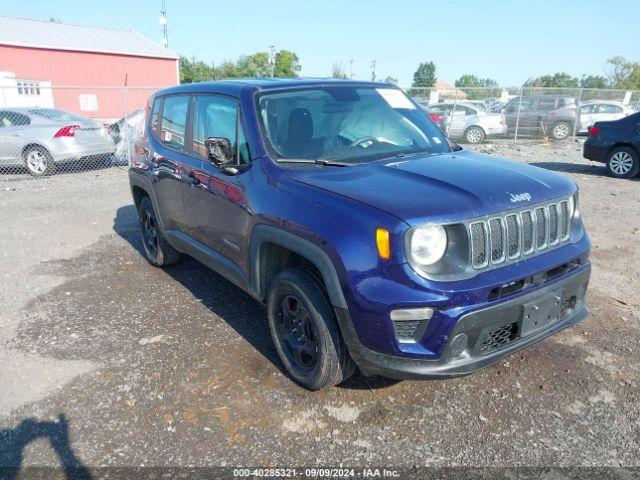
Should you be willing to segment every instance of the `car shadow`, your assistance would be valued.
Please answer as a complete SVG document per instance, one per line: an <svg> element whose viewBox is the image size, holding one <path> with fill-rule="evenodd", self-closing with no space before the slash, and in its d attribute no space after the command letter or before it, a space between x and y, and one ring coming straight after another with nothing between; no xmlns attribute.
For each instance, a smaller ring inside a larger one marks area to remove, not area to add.
<svg viewBox="0 0 640 480"><path fill-rule="evenodd" d="M11 480L19 478L28 477L28 473L24 475L20 472L25 449L30 443L41 438L48 439L60 462L65 478L70 479L82 480L91 478L89 471L78 458L70 444L69 437L69 422L64 415L60 414L57 421L40 421L30 418L21 421L15 428L0 430L0 478Z"/></svg>
<svg viewBox="0 0 640 480"><path fill-rule="evenodd" d="M531 162L528 164L549 170L564 173L571 173L595 176L606 177L607 173L606 169L603 164L594 165L566 162L554 162L543 161L539 162Z"/></svg>
<svg viewBox="0 0 640 480"><path fill-rule="evenodd" d="M248 294L194 259L187 257L176 265L162 269L169 275L187 289L210 311L223 320L264 357L285 375L287 374L272 343L267 323L266 309ZM118 208L112 229L141 255L145 256L139 233L137 212L133 204ZM353 377L343 383L341 387L351 389L375 389L388 387L399 381L377 377L366 377L358 371ZM255 322L255 318L261 318L262 322Z"/></svg>

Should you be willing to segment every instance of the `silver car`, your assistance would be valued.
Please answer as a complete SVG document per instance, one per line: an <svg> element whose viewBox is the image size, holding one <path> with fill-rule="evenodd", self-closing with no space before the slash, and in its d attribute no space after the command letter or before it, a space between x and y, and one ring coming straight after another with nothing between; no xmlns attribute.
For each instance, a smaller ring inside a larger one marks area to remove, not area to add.
<svg viewBox="0 0 640 480"><path fill-rule="evenodd" d="M87 118L56 109L40 108L0 108L0 166L15 165L25 166L34 177L54 173L56 164L83 159L89 157L105 157L114 154L115 146L110 134L103 124Z"/></svg>
<svg viewBox="0 0 640 480"><path fill-rule="evenodd" d="M474 104L462 102L455 103L455 109L452 101L429 105L428 109L432 113L440 113L445 116L441 122L441 127L450 138L461 138L467 143L474 144L482 142L487 136L494 135L504 135L507 130L504 114L500 113L489 112Z"/></svg>
<svg viewBox="0 0 640 480"><path fill-rule="evenodd" d="M578 133L587 133L589 128L597 121L610 121L622 118L634 113L634 110L628 106L616 101L597 100L580 102L579 111Z"/></svg>

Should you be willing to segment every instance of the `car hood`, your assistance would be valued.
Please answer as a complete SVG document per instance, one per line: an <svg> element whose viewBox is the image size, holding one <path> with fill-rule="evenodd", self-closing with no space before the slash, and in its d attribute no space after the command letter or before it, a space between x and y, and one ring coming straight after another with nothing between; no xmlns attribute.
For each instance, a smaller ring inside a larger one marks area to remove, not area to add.
<svg viewBox="0 0 640 480"><path fill-rule="evenodd" d="M347 197L383 210L413 225L429 222L448 222L471 218L535 204L551 199L572 194L576 188L574 182L568 178L544 169L470 151L463 150L448 154L430 155L370 163L352 167L293 170L291 174L293 180Z"/></svg>

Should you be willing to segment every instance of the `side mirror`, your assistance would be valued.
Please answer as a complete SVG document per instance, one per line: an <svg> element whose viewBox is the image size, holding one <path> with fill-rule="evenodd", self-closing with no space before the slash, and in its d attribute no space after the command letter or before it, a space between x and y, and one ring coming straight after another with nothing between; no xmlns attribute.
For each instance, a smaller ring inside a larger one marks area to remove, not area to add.
<svg viewBox="0 0 640 480"><path fill-rule="evenodd" d="M231 143L229 139L222 137L210 137L205 140L205 146L208 152L208 156L209 160L215 163L220 163L224 164L230 162L233 158Z"/></svg>

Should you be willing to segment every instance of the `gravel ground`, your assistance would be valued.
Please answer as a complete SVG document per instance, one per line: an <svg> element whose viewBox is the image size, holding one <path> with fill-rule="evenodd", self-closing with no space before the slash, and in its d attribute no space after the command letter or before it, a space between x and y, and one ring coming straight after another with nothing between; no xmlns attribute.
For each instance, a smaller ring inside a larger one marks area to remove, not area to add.
<svg viewBox="0 0 640 480"><path fill-rule="evenodd" d="M165 271L152 268L142 259L125 170L100 170L33 181L0 181L0 255L4 288L0 292L0 363L0 465L14 465L22 456L24 465L56 465L59 461L50 445L68 437L70 448L64 455L87 466L316 465L473 466L640 466L640 362L640 307L637 293L640 289L640 179L625 181L606 177L603 166L582 160L580 143L568 142L551 146L532 144L485 145L477 149L557 171L574 179L581 187L581 210L592 241L593 274L589 295L592 313L583 323L472 376L452 380L400 382L357 376L344 385L318 394L302 390L284 375L268 337L264 308L219 276L190 259Z"/></svg>

